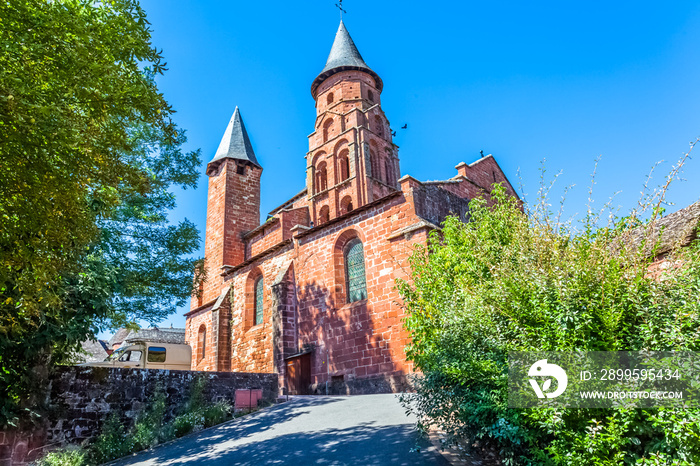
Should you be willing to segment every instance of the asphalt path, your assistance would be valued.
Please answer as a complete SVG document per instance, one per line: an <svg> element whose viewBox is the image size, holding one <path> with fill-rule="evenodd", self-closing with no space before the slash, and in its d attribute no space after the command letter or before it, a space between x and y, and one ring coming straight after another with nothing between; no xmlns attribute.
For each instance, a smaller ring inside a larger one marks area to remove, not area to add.
<svg viewBox="0 0 700 466"><path fill-rule="evenodd" d="M136 454L111 464L124 465L175 465L193 464L209 466L229 465L233 466L252 465L436 465L445 466L449 464L427 441L419 439L415 427L415 418L407 416L395 394L380 395L295 397L294 399L163 445L154 449Z"/></svg>

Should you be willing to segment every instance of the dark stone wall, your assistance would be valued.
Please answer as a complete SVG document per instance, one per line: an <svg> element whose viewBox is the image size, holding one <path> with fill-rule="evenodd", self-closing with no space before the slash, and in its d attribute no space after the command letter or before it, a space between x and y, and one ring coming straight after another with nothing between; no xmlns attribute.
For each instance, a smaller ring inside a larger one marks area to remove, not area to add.
<svg viewBox="0 0 700 466"><path fill-rule="evenodd" d="M406 374L396 373L357 378L351 378L340 380L337 379L329 382L327 386L324 384L317 384L312 386L312 393L319 395L358 395L388 393L414 392L414 388Z"/></svg>
<svg viewBox="0 0 700 466"><path fill-rule="evenodd" d="M469 200L447 191L436 185L429 185L425 184L413 191L416 213L419 216L439 226L449 214L459 217L463 221L466 219L469 206Z"/></svg>
<svg viewBox="0 0 700 466"><path fill-rule="evenodd" d="M110 414L114 412L121 416L126 426L130 426L148 404L157 386L162 386L167 395L169 410L166 417L171 417L189 399L190 388L197 378L202 377L207 381L204 391L205 399L212 401L227 400L234 406L236 389L262 389L263 401L274 401L278 393L278 379L276 374L266 373L201 372L146 369L131 369L73 366L59 368L51 378L48 411L41 425L30 431L19 432L10 430L0 432L0 466L25 464L42 455L45 450L69 443L78 443L95 437Z"/></svg>

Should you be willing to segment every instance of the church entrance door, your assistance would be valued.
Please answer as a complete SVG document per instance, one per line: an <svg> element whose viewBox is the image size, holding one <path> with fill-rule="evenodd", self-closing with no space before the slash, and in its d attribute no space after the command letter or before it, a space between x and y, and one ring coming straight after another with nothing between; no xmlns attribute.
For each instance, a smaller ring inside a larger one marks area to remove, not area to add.
<svg viewBox="0 0 700 466"><path fill-rule="evenodd" d="M293 395L306 395L310 393L311 376L310 373L310 358L311 354L309 353L292 356L286 359L286 373L285 382L288 394Z"/></svg>

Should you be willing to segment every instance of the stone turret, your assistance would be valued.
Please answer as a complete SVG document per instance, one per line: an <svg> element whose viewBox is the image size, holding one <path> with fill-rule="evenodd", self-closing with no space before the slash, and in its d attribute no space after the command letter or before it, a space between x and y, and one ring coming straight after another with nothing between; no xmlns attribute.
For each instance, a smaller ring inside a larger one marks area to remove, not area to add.
<svg viewBox="0 0 700 466"><path fill-rule="evenodd" d="M199 301L193 300L192 305L193 309L218 297L221 289L222 279L219 275L225 266L235 266L245 261L245 245L242 236L260 225L260 183L262 168L258 162L238 108L236 107L213 159L208 163L206 172L209 178L205 248L205 254L208 271L208 279L204 287L203 294Z"/></svg>
<svg viewBox="0 0 700 466"><path fill-rule="evenodd" d="M400 176L398 147L393 144L390 125L382 109L380 95L383 89L383 81L364 61L342 20L325 66L312 83L311 92L316 102L317 114L314 131L309 137L309 151L307 155L307 191L311 218L317 224L322 224L382 197L398 189L397 181Z"/></svg>

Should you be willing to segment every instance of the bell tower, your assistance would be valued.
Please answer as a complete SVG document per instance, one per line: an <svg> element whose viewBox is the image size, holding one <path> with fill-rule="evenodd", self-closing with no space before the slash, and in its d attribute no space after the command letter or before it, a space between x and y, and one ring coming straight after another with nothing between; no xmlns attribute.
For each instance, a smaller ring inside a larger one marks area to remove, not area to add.
<svg viewBox="0 0 700 466"><path fill-rule="evenodd" d="M307 189L311 219L318 225L340 216L397 190L400 171L397 146L393 144L390 126L381 106L381 95L383 83L379 75L366 65L341 19L333 44L324 68L312 83L311 92L316 104L317 113L314 130L309 136L309 151L306 156L307 162Z"/></svg>
<svg viewBox="0 0 700 466"><path fill-rule="evenodd" d="M205 242L205 257L210 276L205 284L200 302L192 301L192 309L219 296L223 280L220 276L222 267L238 265L245 260L245 244L242 235L260 225L260 183L262 168L258 162L237 106L228 124L214 158L207 164L206 173L209 177Z"/></svg>

